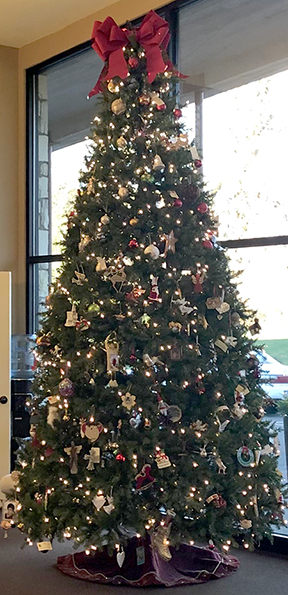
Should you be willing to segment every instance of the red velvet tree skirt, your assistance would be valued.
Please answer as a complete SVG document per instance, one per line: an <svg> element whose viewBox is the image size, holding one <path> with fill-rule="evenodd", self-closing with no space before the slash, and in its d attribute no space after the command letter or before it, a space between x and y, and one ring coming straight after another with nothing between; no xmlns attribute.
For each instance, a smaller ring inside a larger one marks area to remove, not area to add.
<svg viewBox="0 0 288 595"><path fill-rule="evenodd" d="M206 582L212 579L225 577L235 571L239 565L237 558L229 555L221 554L216 548L210 549L205 547L191 546L183 544L177 550L170 546L172 558L169 562L162 559L156 550L151 548L149 536L143 541L136 538L131 539L125 549L125 558L121 569L116 561L116 552L110 557L105 547L102 552L95 551L95 555L86 555L85 552L59 557L57 561L57 567L64 573L73 577L98 583L118 585L122 584L137 587L142 587L154 585L170 587L180 585ZM145 549L139 550L139 546Z"/></svg>

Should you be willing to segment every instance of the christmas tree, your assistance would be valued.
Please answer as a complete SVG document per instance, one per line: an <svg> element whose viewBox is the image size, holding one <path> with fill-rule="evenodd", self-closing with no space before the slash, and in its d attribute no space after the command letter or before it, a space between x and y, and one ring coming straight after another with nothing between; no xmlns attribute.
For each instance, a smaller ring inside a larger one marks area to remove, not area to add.
<svg viewBox="0 0 288 595"><path fill-rule="evenodd" d="M231 543L242 542L249 549L283 522L283 498L273 433L263 420L265 401L253 339L260 327L240 299L224 250L217 243L217 220L212 211L212 198L202 182L200 158L184 130L175 90L179 75L165 54L169 39L167 22L150 12L138 29L118 27L111 18L94 26L93 46L106 63L91 96L101 91L103 102L93 122L91 145L63 242L63 267L47 301L47 309L37 341L37 367L32 407L32 440L19 450L20 477L16 495L22 506L19 516L21 527L28 535L28 542L68 538L92 553L106 544L110 553L125 546L130 534L141 540L146 533L163 560L171 560L170 545L212 541L227 552Z"/></svg>

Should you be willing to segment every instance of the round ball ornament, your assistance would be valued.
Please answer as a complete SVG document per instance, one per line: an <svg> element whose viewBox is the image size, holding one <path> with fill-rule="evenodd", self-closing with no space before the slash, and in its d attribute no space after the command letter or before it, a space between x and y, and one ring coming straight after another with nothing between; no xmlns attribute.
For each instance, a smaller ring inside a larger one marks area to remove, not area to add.
<svg viewBox="0 0 288 595"><path fill-rule="evenodd" d="M179 198L178 198L174 200L173 206L177 208L181 208L183 204L182 200Z"/></svg>
<svg viewBox="0 0 288 595"><path fill-rule="evenodd" d="M174 114L175 118L179 118L182 117L182 110L179 108L175 108L174 110Z"/></svg>
<svg viewBox="0 0 288 595"><path fill-rule="evenodd" d="M139 245L138 241L134 238L130 240L128 244L128 247L134 249L134 248L138 248L139 246Z"/></svg>
<svg viewBox="0 0 288 595"><path fill-rule="evenodd" d="M253 463L254 463L254 455L252 451L252 450L245 446L241 446L237 451L237 459L241 466L248 467Z"/></svg>
<svg viewBox="0 0 288 595"><path fill-rule="evenodd" d="M130 58L129 56L128 62L129 66L133 69L137 68L139 64L139 61L137 57L131 56Z"/></svg>
<svg viewBox="0 0 288 595"><path fill-rule="evenodd" d="M214 508L219 509L225 509L227 505L227 503L225 499L219 494L217 494L217 497L213 500L213 504Z"/></svg>
<svg viewBox="0 0 288 595"><path fill-rule="evenodd" d="M138 221L139 221L138 218L134 217L130 219L129 222L130 225L133 226L137 225Z"/></svg>
<svg viewBox="0 0 288 595"><path fill-rule="evenodd" d="M199 159L195 159L194 164L197 169L200 169L202 166L202 161Z"/></svg>
<svg viewBox="0 0 288 595"><path fill-rule="evenodd" d="M88 312L95 314L99 314L100 310L100 308L99 304L93 303L88 306Z"/></svg>
<svg viewBox="0 0 288 595"><path fill-rule="evenodd" d="M209 249L213 249L213 245L211 241L209 240L203 240L202 242L202 246L205 248Z"/></svg>
<svg viewBox="0 0 288 595"><path fill-rule="evenodd" d="M158 259L160 255L160 251L159 250L154 244L151 244L144 249L144 254L146 255L150 255L153 260L154 260Z"/></svg>
<svg viewBox="0 0 288 595"><path fill-rule="evenodd" d="M127 142L125 138L126 137L120 136L117 140L116 142L117 146L119 149L123 149L127 146Z"/></svg>
<svg viewBox="0 0 288 595"><path fill-rule="evenodd" d="M106 214L105 214L100 218L100 222L104 225L107 225L109 223L110 219L108 215Z"/></svg>
<svg viewBox="0 0 288 595"><path fill-rule="evenodd" d="M148 106L151 102L151 99L149 95L148 94L144 94L140 96L138 100L139 100L140 105Z"/></svg>
<svg viewBox="0 0 288 595"><path fill-rule="evenodd" d="M180 408L176 405L170 405L169 407L168 405L168 410L167 415L170 422L175 423L176 423L180 420L182 416L182 412Z"/></svg>
<svg viewBox="0 0 288 595"><path fill-rule="evenodd" d="M120 198L127 198L128 194L129 196L129 192L128 190L125 186L121 186L118 191L118 194Z"/></svg>
<svg viewBox="0 0 288 595"><path fill-rule="evenodd" d="M143 182L152 183L156 180L155 179L153 175L148 173L145 173L141 175L141 179Z"/></svg>
<svg viewBox="0 0 288 595"><path fill-rule="evenodd" d="M70 379L66 377L59 383L58 388L60 396L64 397L64 398L73 396L74 392L74 387L73 383Z"/></svg>
<svg viewBox="0 0 288 595"><path fill-rule="evenodd" d="M109 92L113 93L117 93L119 92L119 88L118 84L113 81L113 79L112 79L108 82L107 87L109 91Z"/></svg>
<svg viewBox="0 0 288 595"><path fill-rule="evenodd" d="M158 105L156 105L157 110L160 111L165 111L167 107L165 103L164 102Z"/></svg>
<svg viewBox="0 0 288 595"><path fill-rule="evenodd" d="M204 214L208 212L208 206L205 202L201 202L197 207L197 211L202 214Z"/></svg>
<svg viewBox="0 0 288 595"><path fill-rule="evenodd" d="M125 112L126 108L126 105L121 98L114 100L111 105L111 109L114 114L117 115L121 115Z"/></svg>

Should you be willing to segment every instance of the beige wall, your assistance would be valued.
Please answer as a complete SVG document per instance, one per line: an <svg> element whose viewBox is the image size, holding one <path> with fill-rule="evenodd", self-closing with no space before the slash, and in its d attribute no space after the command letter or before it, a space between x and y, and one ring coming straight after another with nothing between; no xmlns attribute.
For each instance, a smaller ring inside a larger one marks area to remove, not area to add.
<svg viewBox="0 0 288 595"><path fill-rule="evenodd" d="M0 46L0 203L1 207L0 214L0 271L11 271L13 282L13 323L14 332L18 324L18 250L19 246L18 235L19 220L18 215L18 161L18 50L13 48Z"/></svg>
<svg viewBox="0 0 288 595"><path fill-rule="evenodd" d="M17 313L14 328L20 333L25 332L25 243L25 154L25 75L26 69L86 41L90 38L94 20L102 21L109 15L113 17L117 23L121 24L128 20L132 20L152 9L156 9L170 2L166 1L144 0L140 5L129 0L121 0L96 13L71 25L60 31L21 48L19 53L18 87L19 109L19 124L18 147L19 152L18 173L18 182L19 186L18 199L18 252L17 285L14 290L17 294ZM9 208L10 217L13 214ZM16 220L16 208L14 214ZM0 137L0 148L2 142ZM13 167L15 172L15 161ZM17 119L15 111L15 121ZM15 160L17 152L15 150ZM16 174L14 179L16 184ZM11 171L11 162L9 162Z"/></svg>

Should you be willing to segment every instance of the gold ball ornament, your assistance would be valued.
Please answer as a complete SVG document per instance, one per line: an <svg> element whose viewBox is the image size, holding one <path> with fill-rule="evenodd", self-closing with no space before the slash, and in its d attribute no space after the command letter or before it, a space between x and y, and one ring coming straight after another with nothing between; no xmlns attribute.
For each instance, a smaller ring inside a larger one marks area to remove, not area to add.
<svg viewBox="0 0 288 595"><path fill-rule="evenodd" d="M114 79L109 80L109 81L107 85L107 89L112 93L118 93L119 91L119 85L112 80Z"/></svg>
<svg viewBox="0 0 288 595"><path fill-rule="evenodd" d="M104 225L107 225L109 223L110 219L108 215L106 214L105 214L100 218L100 222Z"/></svg>
<svg viewBox="0 0 288 595"><path fill-rule="evenodd" d="M133 226L137 225L138 221L139 221L138 218L134 217L130 219L129 223L132 227Z"/></svg>
<svg viewBox="0 0 288 595"><path fill-rule="evenodd" d="M122 198L126 198L129 194L129 192L127 188L123 186L119 188L118 193L119 197Z"/></svg>
<svg viewBox="0 0 288 595"><path fill-rule="evenodd" d="M119 149L123 149L127 146L127 142L125 138L122 136L118 138L116 142L117 146Z"/></svg>
<svg viewBox="0 0 288 595"><path fill-rule="evenodd" d="M165 165L162 160L160 156L161 155L156 154L153 161L153 170L156 171L162 171L165 169Z"/></svg>
<svg viewBox="0 0 288 595"><path fill-rule="evenodd" d="M126 105L121 98L114 100L111 105L111 109L114 114L116 115L120 115L124 113L126 109Z"/></svg>

